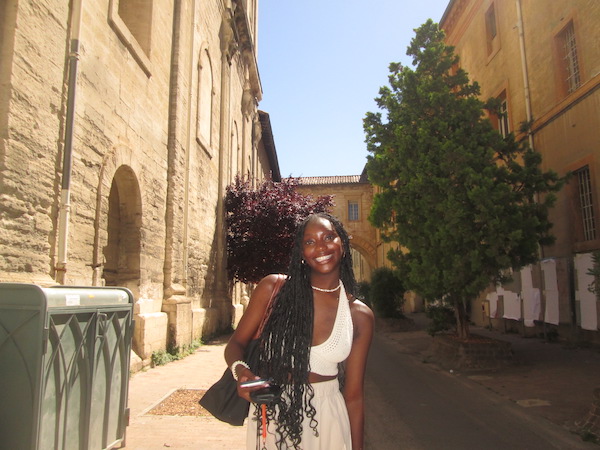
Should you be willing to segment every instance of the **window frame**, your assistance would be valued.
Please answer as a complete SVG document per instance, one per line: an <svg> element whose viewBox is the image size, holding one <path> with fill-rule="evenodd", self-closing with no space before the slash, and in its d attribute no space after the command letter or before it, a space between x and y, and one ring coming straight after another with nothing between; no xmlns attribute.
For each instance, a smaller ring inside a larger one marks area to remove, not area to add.
<svg viewBox="0 0 600 450"><path fill-rule="evenodd" d="M484 15L484 23L486 54L489 62L500 49L500 29L498 25L498 14L497 2L493 1L488 7Z"/></svg>
<svg viewBox="0 0 600 450"><path fill-rule="evenodd" d="M488 110L488 117L494 129L505 138L514 131L511 122L510 104L509 100L507 83L504 83L500 90L494 95L491 96L501 102L501 107L498 115L497 111Z"/></svg>
<svg viewBox="0 0 600 450"><path fill-rule="evenodd" d="M348 221L351 222L356 222L360 221L360 202L357 200L347 200L347 213ZM354 213L355 211L355 216L351 213Z"/></svg>
<svg viewBox="0 0 600 450"><path fill-rule="evenodd" d="M583 69L580 55L581 51L579 44L581 41L578 36L576 21L572 18L565 19L565 23L555 32L553 41L555 60L555 68L559 97L563 98L572 94L582 87L583 83ZM569 38L572 42L574 51L570 53L565 50L566 42ZM571 68L574 68L575 73L571 73ZM574 57L575 61L568 59Z"/></svg>
<svg viewBox="0 0 600 450"><path fill-rule="evenodd" d="M109 0L108 19L109 24L135 60L149 79L152 75L151 58L151 37L149 40L146 51L142 47L120 15L119 12L119 6L120 0ZM148 0L148 6L150 9L150 26L149 34L152 35L152 30L153 0Z"/></svg>
<svg viewBox="0 0 600 450"><path fill-rule="evenodd" d="M573 172L574 177L576 177L577 187L577 195L579 210L580 225L582 230L582 241L587 242L596 240L598 234L596 225L597 221L594 209L594 199L590 168L586 165Z"/></svg>
<svg viewBox="0 0 600 450"><path fill-rule="evenodd" d="M501 135L505 138L510 134L511 130L509 118L508 101L505 96L501 101L500 110L500 114L498 117L498 129Z"/></svg>
<svg viewBox="0 0 600 450"><path fill-rule="evenodd" d="M585 252L600 248L600 234L598 209L598 199L595 168L596 164L595 158L591 154L566 166L564 170L572 174L568 183L565 187L566 200L568 207L568 212L567 214L570 231L572 245L575 252ZM584 240L583 217L580 201L580 194L579 179L577 172L587 167L589 171L589 179L591 191L591 201L593 214L596 227L596 237L592 240Z"/></svg>

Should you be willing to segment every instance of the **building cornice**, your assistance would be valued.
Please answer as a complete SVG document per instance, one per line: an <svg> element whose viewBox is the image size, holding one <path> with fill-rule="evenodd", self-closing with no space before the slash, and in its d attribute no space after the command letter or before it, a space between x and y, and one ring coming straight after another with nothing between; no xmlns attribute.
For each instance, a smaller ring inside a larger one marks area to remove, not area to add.
<svg viewBox="0 0 600 450"><path fill-rule="evenodd" d="M233 0L233 20L232 24L242 57L248 68L250 81L253 93L258 103L262 98L262 89L256 57L256 50L254 41L248 21L248 15L243 3L241 0Z"/></svg>

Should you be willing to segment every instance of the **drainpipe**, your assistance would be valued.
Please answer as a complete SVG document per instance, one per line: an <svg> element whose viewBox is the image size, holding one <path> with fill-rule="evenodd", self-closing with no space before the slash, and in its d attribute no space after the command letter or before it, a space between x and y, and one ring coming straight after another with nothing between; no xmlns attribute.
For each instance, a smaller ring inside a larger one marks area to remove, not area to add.
<svg viewBox="0 0 600 450"><path fill-rule="evenodd" d="M519 39L521 59L521 63L523 75L526 115L528 123L531 123L533 117L532 114L530 92L528 78L528 73L526 55L525 49L524 30L521 6L521 0L516 0L517 14L517 20L518 18L517 26ZM528 128L528 138L530 147L534 150L533 132Z"/></svg>
<svg viewBox="0 0 600 450"><path fill-rule="evenodd" d="M516 0L517 18L517 24L519 39L524 86L524 90L527 122L531 125L533 120L530 91L528 77L528 73L524 35L524 27L521 4L521 0ZM541 285L543 282L543 274L541 266L541 262L544 258L544 250L542 245L538 244L538 257L540 261L537 265ZM534 144L533 133L530 125L527 130L529 145L532 150L535 150ZM545 320L543 320L543 330L544 338L547 339L547 328ZM536 202L539 202L539 194L536 194Z"/></svg>
<svg viewBox="0 0 600 450"><path fill-rule="evenodd" d="M55 278L60 285L65 283L67 267L68 228L70 215L70 186L72 167L73 138L74 132L76 90L79 56L79 42L83 0L73 0L71 14L71 33L69 60L69 73L67 93L67 105L65 129L60 207L59 214L57 246L57 261L55 267Z"/></svg>

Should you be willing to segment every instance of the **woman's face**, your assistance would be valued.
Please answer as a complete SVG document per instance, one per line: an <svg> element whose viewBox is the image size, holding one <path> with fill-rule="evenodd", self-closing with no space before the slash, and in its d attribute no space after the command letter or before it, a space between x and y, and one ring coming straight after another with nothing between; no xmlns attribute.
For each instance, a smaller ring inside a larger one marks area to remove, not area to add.
<svg viewBox="0 0 600 450"><path fill-rule="evenodd" d="M308 222L305 228L303 238L303 256L306 263L313 271L319 272L324 274L332 271L338 269L340 264L343 253L343 244L341 239L330 221L324 218L316 217Z"/></svg>

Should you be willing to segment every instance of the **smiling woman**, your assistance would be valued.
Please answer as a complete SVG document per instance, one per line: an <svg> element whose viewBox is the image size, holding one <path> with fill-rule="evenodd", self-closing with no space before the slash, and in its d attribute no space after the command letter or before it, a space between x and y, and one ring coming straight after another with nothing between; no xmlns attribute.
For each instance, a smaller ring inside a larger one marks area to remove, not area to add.
<svg viewBox="0 0 600 450"><path fill-rule="evenodd" d="M246 311L225 350L225 358L238 380L238 395L249 400L253 388L240 388L239 383L261 377L270 379L282 388L282 395L260 411L254 404L250 407L247 437L247 448L256 449L258 439L262 448L293 448L334 450L363 448L364 434L364 404L363 385L367 356L373 333L373 314L367 306L355 298L356 288L348 235L340 221L328 214L314 214L298 226L290 264L285 282L271 304L269 302L277 281L284 276L274 274L266 277L257 285ZM260 357L257 367L248 367L240 362L245 349L257 330L265 315L267 319L260 338ZM342 388L338 380L340 364L344 367L344 383Z"/></svg>

